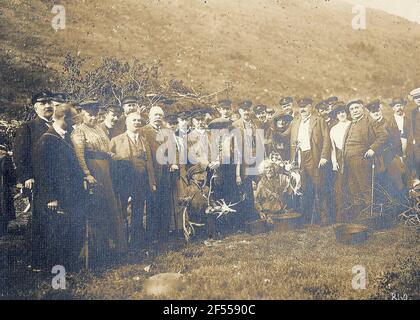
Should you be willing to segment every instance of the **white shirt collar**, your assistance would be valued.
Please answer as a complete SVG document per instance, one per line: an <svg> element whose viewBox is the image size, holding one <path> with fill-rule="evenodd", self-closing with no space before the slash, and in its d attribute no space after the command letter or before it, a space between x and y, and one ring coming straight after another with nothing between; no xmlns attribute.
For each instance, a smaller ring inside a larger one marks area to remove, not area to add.
<svg viewBox="0 0 420 320"><path fill-rule="evenodd" d="M52 125L54 129L64 140L65 137L65 133L66 135L67 131L58 126L55 122Z"/></svg>

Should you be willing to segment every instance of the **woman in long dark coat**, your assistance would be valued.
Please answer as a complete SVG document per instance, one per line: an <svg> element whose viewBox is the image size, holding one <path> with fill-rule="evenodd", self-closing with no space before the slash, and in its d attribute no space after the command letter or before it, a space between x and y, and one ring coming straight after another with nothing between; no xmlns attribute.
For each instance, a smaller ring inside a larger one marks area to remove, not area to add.
<svg viewBox="0 0 420 320"><path fill-rule="evenodd" d="M96 125L96 117L98 110L98 105L94 103L81 104L83 121L74 131L72 135L72 140L75 148L79 163L85 175L85 180L90 189L91 202L90 200L91 209L88 217L89 233L89 254L91 262L100 264L105 263L107 259L113 259L118 255L123 255L127 250L127 239L124 218L122 210L117 201L113 190L110 172L110 140L103 130Z"/></svg>

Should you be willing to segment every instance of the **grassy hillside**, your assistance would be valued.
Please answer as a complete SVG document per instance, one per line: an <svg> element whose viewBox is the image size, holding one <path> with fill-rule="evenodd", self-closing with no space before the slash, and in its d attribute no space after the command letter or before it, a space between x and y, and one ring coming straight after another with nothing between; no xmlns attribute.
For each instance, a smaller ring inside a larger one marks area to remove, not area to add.
<svg viewBox="0 0 420 320"><path fill-rule="evenodd" d="M419 85L420 25L379 11L367 10L367 31L354 31L351 26L352 15L351 6L338 0L332 1L308 0L297 1L287 0L228 0L127 0L118 2L110 0L68 0L59 2L66 7L66 29L55 32L51 26L53 1L29 0L0 0L0 104L20 102L35 89L49 86L59 74L60 63L67 51L97 58L108 55L127 58L137 57L146 61L161 60L163 73L174 75L195 88L202 84L210 93L221 88L227 80L234 86L234 95L272 104L282 95L312 95L316 98L326 97L333 93L346 98L353 96L389 98L394 95L406 95L409 90Z"/></svg>

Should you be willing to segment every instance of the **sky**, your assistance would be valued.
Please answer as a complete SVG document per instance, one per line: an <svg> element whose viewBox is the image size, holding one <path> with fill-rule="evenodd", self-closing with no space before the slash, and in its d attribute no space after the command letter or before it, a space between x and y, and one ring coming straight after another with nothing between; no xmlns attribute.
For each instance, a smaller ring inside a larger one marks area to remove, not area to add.
<svg viewBox="0 0 420 320"><path fill-rule="evenodd" d="M359 4L364 5L368 7L382 10L388 13L403 17L408 20L416 22L420 24L420 0L343 0L353 4Z"/></svg>

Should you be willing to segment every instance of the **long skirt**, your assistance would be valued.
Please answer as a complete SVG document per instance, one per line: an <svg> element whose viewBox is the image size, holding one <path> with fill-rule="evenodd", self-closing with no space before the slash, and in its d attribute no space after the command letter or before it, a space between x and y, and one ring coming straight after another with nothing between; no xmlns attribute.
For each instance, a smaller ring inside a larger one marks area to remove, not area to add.
<svg viewBox="0 0 420 320"><path fill-rule="evenodd" d="M118 204L113 188L110 174L109 161L100 159L88 159L87 163L92 176L97 180L97 184L94 188L90 195L87 224L88 224L88 241L89 245L88 252L89 260L94 264L101 264L110 259L114 260L116 256L124 255L127 251L127 240L125 224L125 219L121 208Z"/></svg>

